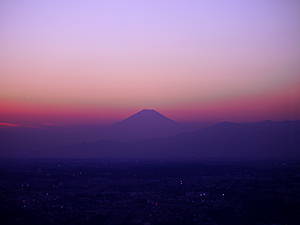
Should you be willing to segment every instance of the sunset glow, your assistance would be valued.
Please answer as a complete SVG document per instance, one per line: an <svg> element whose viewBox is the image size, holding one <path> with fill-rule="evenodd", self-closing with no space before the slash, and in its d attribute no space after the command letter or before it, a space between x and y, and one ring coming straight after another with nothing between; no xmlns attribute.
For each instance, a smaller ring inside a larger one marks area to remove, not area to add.
<svg viewBox="0 0 300 225"><path fill-rule="evenodd" d="M279 120L293 120L300 119L300 28L300 2L292 0L283 1L269 0L240 1L236 0L218 1L175 0L171 1L119 1L115 0L103 1L34 0L16 1L5 0L0 2L0 122L11 123L33 122L46 123L73 123L112 122L123 118L143 108L153 108L178 121L255 121L268 119Z"/></svg>

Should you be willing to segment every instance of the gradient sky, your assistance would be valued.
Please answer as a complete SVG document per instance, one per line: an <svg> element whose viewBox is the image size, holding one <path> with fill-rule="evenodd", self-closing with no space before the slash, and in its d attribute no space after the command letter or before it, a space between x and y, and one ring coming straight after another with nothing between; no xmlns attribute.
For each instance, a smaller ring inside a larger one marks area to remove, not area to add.
<svg viewBox="0 0 300 225"><path fill-rule="evenodd" d="M144 108L153 108L176 120L183 121L220 121L225 120L240 121L300 119L300 1L296 0L165 0L118 0L69 0L0 0L0 122L76 123L102 121L115 121Z"/></svg>

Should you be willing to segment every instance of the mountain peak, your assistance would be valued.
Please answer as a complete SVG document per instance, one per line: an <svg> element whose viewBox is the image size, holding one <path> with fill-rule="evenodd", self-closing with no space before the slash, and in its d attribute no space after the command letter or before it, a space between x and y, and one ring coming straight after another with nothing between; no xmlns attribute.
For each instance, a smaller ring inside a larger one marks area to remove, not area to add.
<svg viewBox="0 0 300 225"><path fill-rule="evenodd" d="M131 123L148 124L153 124L151 125L158 123L171 123L175 124L176 122L170 119L153 109L144 109L132 115L126 119L120 122L123 123Z"/></svg>
<svg viewBox="0 0 300 225"><path fill-rule="evenodd" d="M156 110L152 109L144 109L140 110L140 112L156 112Z"/></svg>
<svg viewBox="0 0 300 225"><path fill-rule="evenodd" d="M153 109L145 109L141 110L129 117L127 118L139 116L148 117L152 116L153 117L157 116L158 117L163 117L170 120L170 119L160 113Z"/></svg>
<svg viewBox="0 0 300 225"><path fill-rule="evenodd" d="M149 139L154 138L171 136L179 133L181 129L180 125L176 122L172 120L153 109L143 109L123 120L115 124L110 132L112 137L118 137L119 140L130 140Z"/></svg>
<svg viewBox="0 0 300 225"><path fill-rule="evenodd" d="M118 133L121 138L126 139L138 139L149 138L169 136L178 132L180 126L174 121L165 116L153 109L143 109L123 120L115 124L115 128L114 133Z"/></svg>
<svg viewBox="0 0 300 225"><path fill-rule="evenodd" d="M156 110L152 109L143 109L136 113L137 114L151 114L151 113L155 114L159 114Z"/></svg>

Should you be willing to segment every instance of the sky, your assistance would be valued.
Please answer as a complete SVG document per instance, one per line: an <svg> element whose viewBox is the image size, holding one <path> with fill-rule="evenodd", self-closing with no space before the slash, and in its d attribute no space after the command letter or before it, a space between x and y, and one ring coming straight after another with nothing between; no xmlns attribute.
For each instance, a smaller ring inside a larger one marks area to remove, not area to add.
<svg viewBox="0 0 300 225"><path fill-rule="evenodd" d="M177 121L225 121L294 120L300 118L300 1L294 0L153 0L100 0L0 0L0 120L1 124L28 123L32 122L49 124L109 122L116 121L144 108L154 109Z"/></svg>

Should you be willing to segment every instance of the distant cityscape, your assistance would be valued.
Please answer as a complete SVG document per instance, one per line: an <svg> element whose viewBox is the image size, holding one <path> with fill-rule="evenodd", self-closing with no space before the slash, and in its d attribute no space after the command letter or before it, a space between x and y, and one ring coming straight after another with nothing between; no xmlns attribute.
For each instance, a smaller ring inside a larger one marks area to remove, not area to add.
<svg viewBox="0 0 300 225"><path fill-rule="evenodd" d="M123 161L119 162L87 160L83 162L74 160L42 160L38 161L19 161L1 162L0 201L1 199L0 214L2 224L29 224L33 225L68 224L109 224L113 225L124 224L149 225L153 224L166 224L245 225L279 225L283 224L296 225L300 222L299 206L300 200L299 192L300 184L300 178L299 174L300 164L295 162L250 162L246 163L220 162L184 163Z"/></svg>

